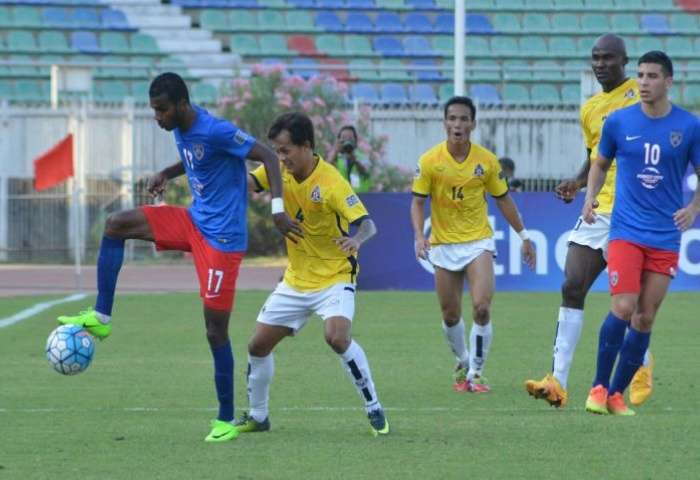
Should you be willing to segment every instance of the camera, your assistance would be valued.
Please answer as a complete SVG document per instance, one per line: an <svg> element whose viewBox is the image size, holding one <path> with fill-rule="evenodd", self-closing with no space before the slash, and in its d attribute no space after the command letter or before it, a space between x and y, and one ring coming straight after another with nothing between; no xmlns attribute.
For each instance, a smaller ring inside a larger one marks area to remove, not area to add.
<svg viewBox="0 0 700 480"><path fill-rule="evenodd" d="M339 150L343 153L347 153L348 154L353 152L355 148L355 147L354 143L350 140L345 140L341 145L341 149Z"/></svg>

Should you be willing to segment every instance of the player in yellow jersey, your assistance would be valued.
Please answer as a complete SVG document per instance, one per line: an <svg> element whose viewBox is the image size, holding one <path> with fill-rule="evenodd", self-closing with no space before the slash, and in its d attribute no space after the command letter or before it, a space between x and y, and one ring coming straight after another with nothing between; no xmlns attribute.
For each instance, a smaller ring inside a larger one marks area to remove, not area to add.
<svg viewBox="0 0 700 480"><path fill-rule="evenodd" d="M458 360L454 387L456 391L487 392L491 389L482 374L492 339L490 309L494 286L493 258L495 254L495 243L488 219L486 192L493 196L500 211L523 240L521 249L524 261L532 268L535 263L535 252L514 202L508 194L508 188L497 157L487 149L470 141L470 135L476 124L476 109L470 98L457 96L450 99L444 107L444 123L447 139L421 155L412 190L411 218L414 231L416 256L430 261L435 268L436 291L442 312L443 328L447 341ZM470 345L467 351L461 304L465 278L471 295L473 323L470 334ZM431 204L431 234L429 240L424 237L424 209L427 196Z"/></svg>
<svg viewBox="0 0 700 480"><path fill-rule="evenodd" d="M283 279L267 299L258 316L256 328L248 345L248 387L250 410L237 424L238 431L244 433L270 430L268 409L269 389L274 369L273 350L284 337L296 334L306 323L311 314L315 313L324 319L325 341L340 357L343 365L364 401L372 432L375 436L389 433L389 426L378 398L365 352L350 336L355 306L356 278L359 270L357 256L360 246L376 233L376 228L359 198L336 168L314 153L314 131L312 121L303 113L290 113L279 116L270 129L268 135L282 164L284 210L298 222L304 236L286 240L289 264ZM248 186L259 191L270 189L264 166L251 172ZM351 224L358 228L352 237L348 232Z"/></svg>
<svg viewBox="0 0 700 480"><path fill-rule="evenodd" d="M610 168L604 185L597 197L596 222L588 225L580 216L568 238L569 243L565 265L565 280L562 286L562 302L560 306L554 347L552 371L541 380L529 380L524 384L528 393L536 398L542 398L555 407L564 407L568 400L567 384L570 368L583 325L585 298L592 284L607 265L608 236L615 192L615 163ZM592 69L603 91L593 96L583 103L580 110L580 121L587 152L587 159L575 178L561 183L556 187L556 195L567 203L572 201L579 189L585 187L591 162L597 158L597 150L605 118L616 110L639 102L639 95L636 79L626 78L625 69L628 60L624 40L615 34L605 34L597 39L592 50L591 61ZM636 405L644 402L651 393L651 357L647 353L645 365L639 369L632 384L631 400Z"/></svg>

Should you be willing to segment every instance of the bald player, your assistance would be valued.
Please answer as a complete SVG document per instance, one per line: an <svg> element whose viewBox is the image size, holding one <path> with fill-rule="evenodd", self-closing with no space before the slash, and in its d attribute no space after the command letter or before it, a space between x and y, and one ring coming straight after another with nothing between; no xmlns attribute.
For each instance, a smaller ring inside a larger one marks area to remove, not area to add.
<svg viewBox="0 0 700 480"><path fill-rule="evenodd" d="M579 217L568 239L568 249L565 264L565 280L561 287L562 301L559 312L554 345L552 372L540 380L529 380L524 383L528 393L536 398L546 400L551 406L564 407L568 401L567 385L570 368L583 325L585 299L590 287L607 265L608 238L615 193L615 162L608 172L605 183L596 199L598 203L595 223L589 224ZM556 188L555 195L566 203L571 202L579 190L585 187L591 163L597 158L598 148L604 121L614 111L639 102L639 93L636 80L626 77L625 70L628 59L625 44L622 38L614 34L605 34L597 39L591 52L591 66L602 91L584 102L580 110L580 120L588 158L574 179L562 181ZM632 383L631 402L636 405L643 403L651 394L651 358L648 353L645 357L645 365L638 370Z"/></svg>

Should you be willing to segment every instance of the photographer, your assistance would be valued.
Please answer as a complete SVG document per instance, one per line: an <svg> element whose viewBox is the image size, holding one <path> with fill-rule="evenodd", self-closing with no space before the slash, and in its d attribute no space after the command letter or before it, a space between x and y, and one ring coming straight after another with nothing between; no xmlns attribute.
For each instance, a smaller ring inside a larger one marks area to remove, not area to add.
<svg viewBox="0 0 700 480"><path fill-rule="evenodd" d="M338 133L335 144L328 154L327 161L335 166L341 174L350 184L355 191L360 193L369 191L371 186L369 167L369 162L367 158L363 156L357 148L358 139L357 132L354 126L347 125L342 127Z"/></svg>

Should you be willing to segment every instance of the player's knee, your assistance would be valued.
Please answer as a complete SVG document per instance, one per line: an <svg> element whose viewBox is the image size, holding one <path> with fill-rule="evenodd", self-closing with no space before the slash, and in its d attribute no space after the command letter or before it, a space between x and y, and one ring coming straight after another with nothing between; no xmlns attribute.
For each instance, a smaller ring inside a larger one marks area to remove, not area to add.
<svg viewBox="0 0 700 480"><path fill-rule="evenodd" d="M326 332L325 337L326 342L336 353L341 354L345 352L349 348L351 341L349 336L344 332Z"/></svg>
<svg viewBox="0 0 700 480"><path fill-rule="evenodd" d="M632 320L631 325L637 330L643 332L651 332L654 320L654 315L652 312L640 311L636 311L632 316Z"/></svg>
<svg viewBox="0 0 700 480"><path fill-rule="evenodd" d="M582 281L578 278L569 278L567 277L563 283L561 289L563 304L570 308L574 308L583 309L586 292Z"/></svg>
<svg viewBox="0 0 700 480"><path fill-rule="evenodd" d="M265 357L271 353L271 349L267 343L256 337L254 337L249 340L248 345L248 351L249 355L256 357Z"/></svg>
<svg viewBox="0 0 700 480"><path fill-rule="evenodd" d="M120 238L121 233L127 225L127 223L122 212L117 212L109 215L106 219L104 232L106 236L113 238Z"/></svg>
<svg viewBox="0 0 700 480"><path fill-rule="evenodd" d="M480 325L485 325L489 322L490 316L490 306L489 302L478 302L473 305L473 316L474 322Z"/></svg>
<svg viewBox="0 0 700 480"><path fill-rule="evenodd" d="M461 317L461 310L457 307L451 306L447 306L443 305L441 308L442 315L444 323L449 326L453 326L457 324Z"/></svg>
<svg viewBox="0 0 700 480"><path fill-rule="evenodd" d="M635 313L636 307L636 301L631 300L627 299L614 299L612 307L613 314L619 318L626 321L630 321Z"/></svg>
<svg viewBox="0 0 700 480"><path fill-rule="evenodd" d="M229 340L228 333L225 329L221 329L213 327L208 327L206 332L206 336L208 341L211 346L215 348L226 344Z"/></svg>

